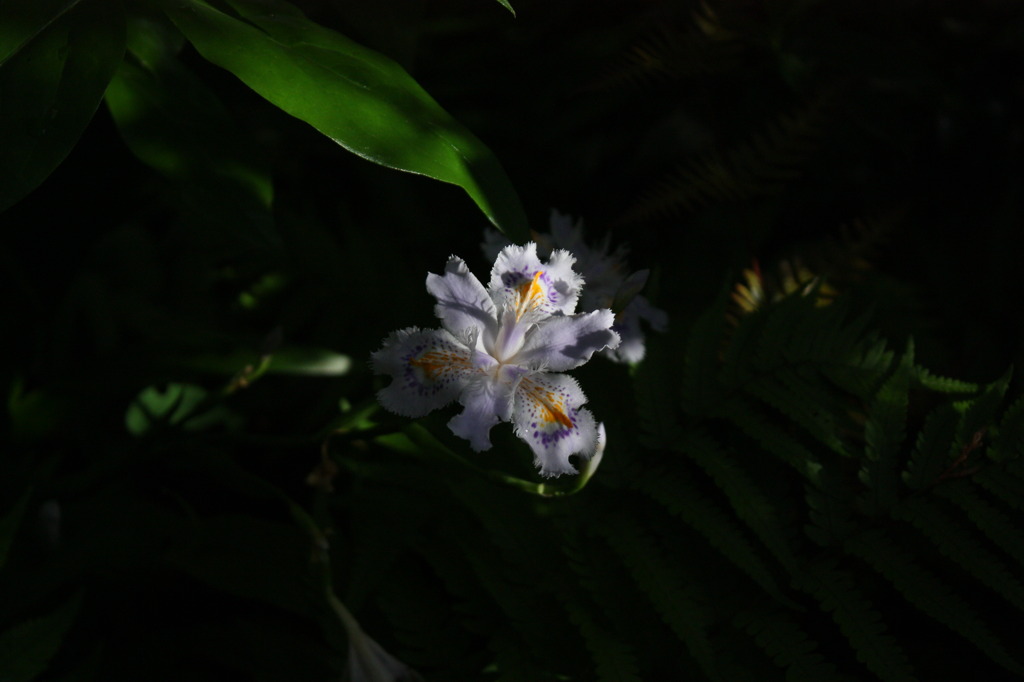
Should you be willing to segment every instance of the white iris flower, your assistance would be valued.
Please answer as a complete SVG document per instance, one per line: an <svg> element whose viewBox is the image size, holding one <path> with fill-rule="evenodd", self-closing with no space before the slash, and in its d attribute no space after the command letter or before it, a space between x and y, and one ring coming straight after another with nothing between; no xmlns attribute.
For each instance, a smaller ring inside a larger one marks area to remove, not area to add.
<svg viewBox="0 0 1024 682"><path fill-rule="evenodd" d="M584 279L572 269L576 258L565 250L553 250L546 264L540 261L535 244L505 246L496 257L487 289L468 269L462 258L450 257L443 275L427 274L426 288L437 300L435 310L443 329L408 328L392 333L372 358L374 371L392 376L392 383L377 394L382 405L394 413L417 418L456 400L465 408L447 424L455 434L468 440L476 452L491 448L490 429L499 422L513 422L516 434L534 450L534 462L544 477L576 472L568 458L575 453L588 460L598 448L598 427L590 411L582 407L587 399L574 378L559 373L585 364L595 352L618 347L621 338L612 328L614 316L608 308L574 314Z"/></svg>
<svg viewBox="0 0 1024 682"><path fill-rule="evenodd" d="M607 236L600 245L590 246L584 241L582 220L574 222L569 216L553 210L550 221L550 232L535 235L541 254L560 248L568 250L577 257L576 269L586 278L587 288L579 302L581 310L586 311L610 308L617 314L613 328L619 335L622 342L617 346L609 346L601 354L614 362L632 364L640 362L645 355L645 325L657 331L664 331L668 320L665 312L653 306L640 292L646 282L649 270L627 273L625 263L626 249L621 246L612 251ZM486 257L493 258L509 242L502 234L492 229L486 229L482 246Z"/></svg>

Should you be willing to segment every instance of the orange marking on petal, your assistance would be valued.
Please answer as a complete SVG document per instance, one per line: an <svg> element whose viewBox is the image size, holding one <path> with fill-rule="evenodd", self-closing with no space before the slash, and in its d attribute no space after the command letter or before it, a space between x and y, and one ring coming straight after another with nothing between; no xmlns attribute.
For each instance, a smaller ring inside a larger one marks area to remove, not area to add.
<svg viewBox="0 0 1024 682"><path fill-rule="evenodd" d="M564 401L558 398L555 394L550 391L544 391L542 394L537 385L531 382L527 389L528 395L536 401L541 406L541 413L540 418L548 422L556 422L567 428L573 428L574 424L564 411Z"/></svg>
<svg viewBox="0 0 1024 682"><path fill-rule="evenodd" d="M545 412L544 419L549 422L556 421L567 428L573 428L573 423L566 414L559 409L560 408L550 404L544 404Z"/></svg>
<svg viewBox="0 0 1024 682"><path fill-rule="evenodd" d="M464 359L447 352L432 351L428 352L417 358L410 359L409 364L414 367L422 369L427 379L433 380L446 369L456 366L465 364Z"/></svg>
<svg viewBox="0 0 1024 682"><path fill-rule="evenodd" d="M522 283L518 289L518 295L519 297L516 314L518 320L527 310L536 308L542 303L545 296L545 292L539 281L544 271L537 271L534 275L531 281Z"/></svg>

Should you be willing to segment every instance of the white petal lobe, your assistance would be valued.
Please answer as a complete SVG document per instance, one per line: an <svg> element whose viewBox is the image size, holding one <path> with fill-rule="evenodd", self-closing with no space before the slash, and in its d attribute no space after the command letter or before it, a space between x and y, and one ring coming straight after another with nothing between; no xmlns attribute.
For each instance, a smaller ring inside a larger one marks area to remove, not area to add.
<svg viewBox="0 0 1024 682"><path fill-rule="evenodd" d="M597 448L598 436L595 420L589 411L580 407L587 401L576 380L566 375L536 373L523 378L516 388L514 410L512 418L517 433L534 451L534 461L543 476L555 476L576 471L568 458L576 453L586 459L592 456Z"/></svg>
<svg viewBox="0 0 1024 682"><path fill-rule="evenodd" d="M607 348L616 348L619 344L619 336L612 328L614 317L610 310L604 309L588 313L569 316L554 316L540 322L526 340L516 359L519 364L532 369L544 369L555 372L563 371L577 367L587 362L593 354Z"/></svg>
<svg viewBox="0 0 1024 682"><path fill-rule="evenodd" d="M488 450L492 446L489 435L490 429L501 421L508 421L512 410L512 385L493 381L489 375L485 375L468 382L459 400L464 407L463 411L451 419L448 425L454 434L469 441L473 450L478 451Z"/></svg>
<svg viewBox="0 0 1024 682"><path fill-rule="evenodd" d="M471 273L463 260L453 256L448 262L443 275L428 274L426 282L427 290L436 298L435 313L448 331L460 338L469 333L477 333L492 329L496 324L496 309L487 291L476 277Z"/></svg>
<svg viewBox="0 0 1024 682"><path fill-rule="evenodd" d="M423 330L413 327L394 332L385 339L383 347L371 356L374 372L390 375L393 379L391 384L378 392L378 399L385 408L402 416L419 417L447 404L459 396L468 380L478 372L472 362L472 352L445 330Z"/></svg>

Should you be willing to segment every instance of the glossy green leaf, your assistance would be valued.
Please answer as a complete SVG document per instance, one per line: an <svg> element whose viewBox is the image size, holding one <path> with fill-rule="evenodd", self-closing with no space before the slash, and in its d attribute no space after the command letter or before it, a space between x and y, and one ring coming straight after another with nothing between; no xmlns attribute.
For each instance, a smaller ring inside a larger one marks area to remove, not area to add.
<svg viewBox="0 0 1024 682"><path fill-rule="evenodd" d="M47 667L50 661L59 649L65 634L78 612L81 598L75 597L52 613L17 625L0 634L0 679L4 682L28 682L38 677Z"/></svg>
<svg viewBox="0 0 1024 682"><path fill-rule="evenodd" d="M25 47L42 32L78 4L82 0L16 0L3 3L3 12L0 23L0 65L4 64L8 59Z"/></svg>
<svg viewBox="0 0 1024 682"><path fill-rule="evenodd" d="M525 215L513 187L495 157L480 141L442 109L418 83L395 62L305 18L293 6L277 2L230 2L240 16L229 15L200 0L189 0L182 8L168 10L173 20L204 57L234 74L259 94L288 113L308 123L353 153L382 165L427 176L463 187L490 220L514 240L524 241L529 237Z"/></svg>
<svg viewBox="0 0 1024 682"><path fill-rule="evenodd" d="M511 12L514 17L517 15L514 9L508 1L509 0L497 0L498 2L510 12Z"/></svg>
<svg viewBox="0 0 1024 682"><path fill-rule="evenodd" d="M267 209L272 201L273 190L269 173L255 157L251 140L243 134L214 93L199 79L187 70L174 55L181 35L171 25L149 18L132 18L128 23L128 58L120 66L106 91L106 103L125 142L138 158L172 180L196 185L210 191L220 203L228 202L242 204L251 201Z"/></svg>
<svg viewBox="0 0 1024 682"><path fill-rule="evenodd" d="M45 2L39 8L20 1L11 10L5 3L4 27L0 36L0 127L0 211L12 205L41 183L68 154L91 119L124 51L124 20L119 3L96 0L85 0L77 3Z"/></svg>

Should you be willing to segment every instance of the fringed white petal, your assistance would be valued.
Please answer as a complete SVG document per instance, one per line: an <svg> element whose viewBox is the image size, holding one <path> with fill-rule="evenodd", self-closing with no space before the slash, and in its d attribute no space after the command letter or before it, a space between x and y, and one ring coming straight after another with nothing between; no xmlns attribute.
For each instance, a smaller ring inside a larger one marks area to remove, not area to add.
<svg viewBox="0 0 1024 682"><path fill-rule="evenodd" d="M486 374L475 378L467 384L458 400L464 407L463 411L451 419L448 425L454 434L469 441L473 450L478 451L488 450L492 446L489 435L491 428L501 421L510 421L513 402L513 384L494 381L491 375Z"/></svg>
<svg viewBox="0 0 1024 682"><path fill-rule="evenodd" d="M537 245L531 242L523 246L510 245L504 248L499 254L491 273L489 289L492 298L499 307L516 310L518 315L544 316L558 313L571 314L575 310L583 280L572 268L575 258L566 251L555 250L547 263L542 263L537 255Z"/></svg>
<svg viewBox="0 0 1024 682"><path fill-rule="evenodd" d="M574 368L586 363L594 353L607 348L616 348L619 344L619 335L613 330L614 316L610 310L606 309L588 313L569 316L555 316L542 320L525 340L514 361L523 367L558 372Z"/></svg>
<svg viewBox="0 0 1024 682"><path fill-rule="evenodd" d="M471 273L463 260L457 257L450 257L443 275L428 274L426 282L427 289L437 300L434 312L442 322L445 328L459 338L463 338L469 333L478 333L493 329L496 325L496 309L490 295L474 274Z"/></svg>
<svg viewBox="0 0 1024 682"><path fill-rule="evenodd" d="M574 453L588 460L596 451L598 443L598 432L592 413L581 407L587 400L576 381L567 375L537 373L522 378L516 389L512 419L518 436L528 443L534 453L534 462L543 476L556 476L577 471L568 460Z"/></svg>
<svg viewBox="0 0 1024 682"><path fill-rule="evenodd" d="M445 330L423 330L413 327L394 332L385 339L383 347L370 356L374 372L390 375L393 379L391 384L378 392L378 400L387 409L402 416L419 417L445 405L457 398L471 377L480 372L473 364L473 352Z"/></svg>

